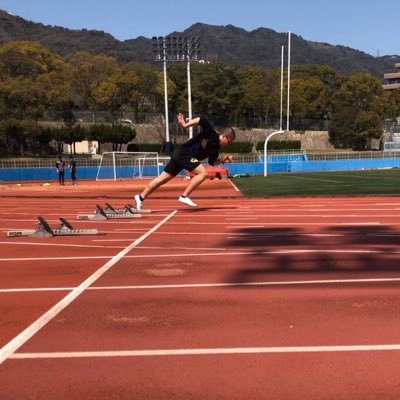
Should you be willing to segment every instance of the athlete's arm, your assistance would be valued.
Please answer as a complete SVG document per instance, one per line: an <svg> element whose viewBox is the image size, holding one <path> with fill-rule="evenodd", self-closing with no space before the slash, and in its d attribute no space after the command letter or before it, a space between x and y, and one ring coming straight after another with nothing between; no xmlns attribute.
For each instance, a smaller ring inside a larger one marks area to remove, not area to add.
<svg viewBox="0 0 400 400"><path fill-rule="evenodd" d="M186 122L186 121L183 114L181 113L180 112L177 116L179 125L183 127L184 128L188 128L192 126L195 126L199 125L200 121L200 117L197 117L190 120Z"/></svg>

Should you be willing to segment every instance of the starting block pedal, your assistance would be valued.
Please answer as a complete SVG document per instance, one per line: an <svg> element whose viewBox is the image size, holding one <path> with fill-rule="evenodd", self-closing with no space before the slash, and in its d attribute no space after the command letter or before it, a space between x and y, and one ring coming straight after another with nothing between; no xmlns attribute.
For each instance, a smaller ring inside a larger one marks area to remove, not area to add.
<svg viewBox="0 0 400 400"><path fill-rule="evenodd" d="M137 209L132 206L134 205L128 204L124 207L127 207L134 211L133 212L141 214L145 214L153 212L149 209L145 209L137 210Z"/></svg>
<svg viewBox="0 0 400 400"><path fill-rule="evenodd" d="M100 205L96 204L96 209L94 214L81 214L77 216L77 219L86 220L99 220L116 219L139 218L142 216L134 209L127 204L124 209L114 209L110 204L106 203L106 208L103 209Z"/></svg>
<svg viewBox="0 0 400 400"><path fill-rule="evenodd" d="M39 221L35 230L19 230L6 232L8 237L22 237L20 236L38 237L68 236L87 235L97 235L102 234L96 229L74 229L70 223L64 218L60 218L60 223L58 229L52 229L47 222L43 217L39 216L37 221Z"/></svg>

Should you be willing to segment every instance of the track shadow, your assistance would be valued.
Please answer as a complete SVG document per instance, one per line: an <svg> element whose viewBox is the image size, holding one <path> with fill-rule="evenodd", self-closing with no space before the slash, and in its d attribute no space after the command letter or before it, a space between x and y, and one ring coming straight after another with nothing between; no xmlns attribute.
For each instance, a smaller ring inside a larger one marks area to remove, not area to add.
<svg viewBox="0 0 400 400"><path fill-rule="evenodd" d="M267 279L272 274L291 274L295 273L310 274L314 273L361 272L388 272L400 270L400 232L388 226L381 225L367 226L331 226L312 233L307 232L299 228L248 228L236 230L222 245L230 250L242 251L247 253L235 261L235 265L241 265L232 270L226 278L228 282L235 283L252 282Z"/></svg>
<svg viewBox="0 0 400 400"><path fill-rule="evenodd" d="M196 206L198 207L184 208L179 208L180 213L181 212L190 213L195 213L207 211L220 210L233 210L241 208L237 206L226 206L204 207L200 207Z"/></svg>

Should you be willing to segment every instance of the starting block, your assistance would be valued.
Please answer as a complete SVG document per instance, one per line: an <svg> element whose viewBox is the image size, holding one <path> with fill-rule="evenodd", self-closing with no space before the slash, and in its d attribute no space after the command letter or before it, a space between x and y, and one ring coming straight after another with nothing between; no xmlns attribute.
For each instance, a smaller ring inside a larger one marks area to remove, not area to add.
<svg viewBox="0 0 400 400"><path fill-rule="evenodd" d="M224 167L218 166L205 166L208 175L208 179L227 179L228 177L228 169ZM188 171L187 173L187 177L192 178L196 175Z"/></svg>
<svg viewBox="0 0 400 400"><path fill-rule="evenodd" d="M124 209L114 209L110 204L106 203L106 208L103 209L100 205L97 204L94 214L81 214L77 216L77 219L82 220L100 220L115 219L138 218L142 217L140 213L130 205L126 205Z"/></svg>
<svg viewBox="0 0 400 400"><path fill-rule="evenodd" d="M11 231L7 232L7 237L22 237L20 236L38 237L68 236L89 235L97 235L102 234L96 229L74 229L72 225L64 218L60 218L60 223L58 228L52 229L44 218L39 216L38 219L38 224L35 230L19 230Z"/></svg>

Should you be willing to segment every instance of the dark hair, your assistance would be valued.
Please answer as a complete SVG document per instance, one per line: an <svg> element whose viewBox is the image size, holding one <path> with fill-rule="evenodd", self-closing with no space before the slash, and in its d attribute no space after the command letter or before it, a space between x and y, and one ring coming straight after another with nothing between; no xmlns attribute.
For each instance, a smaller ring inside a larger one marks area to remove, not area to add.
<svg viewBox="0 0 400 400"><path fill-rule="evenodd" d="M228 127L223 129L222 129L220 133L224 136L226 136L230 137L232 141L235 140L236 134L234 129L230 127Z"/></svg>

